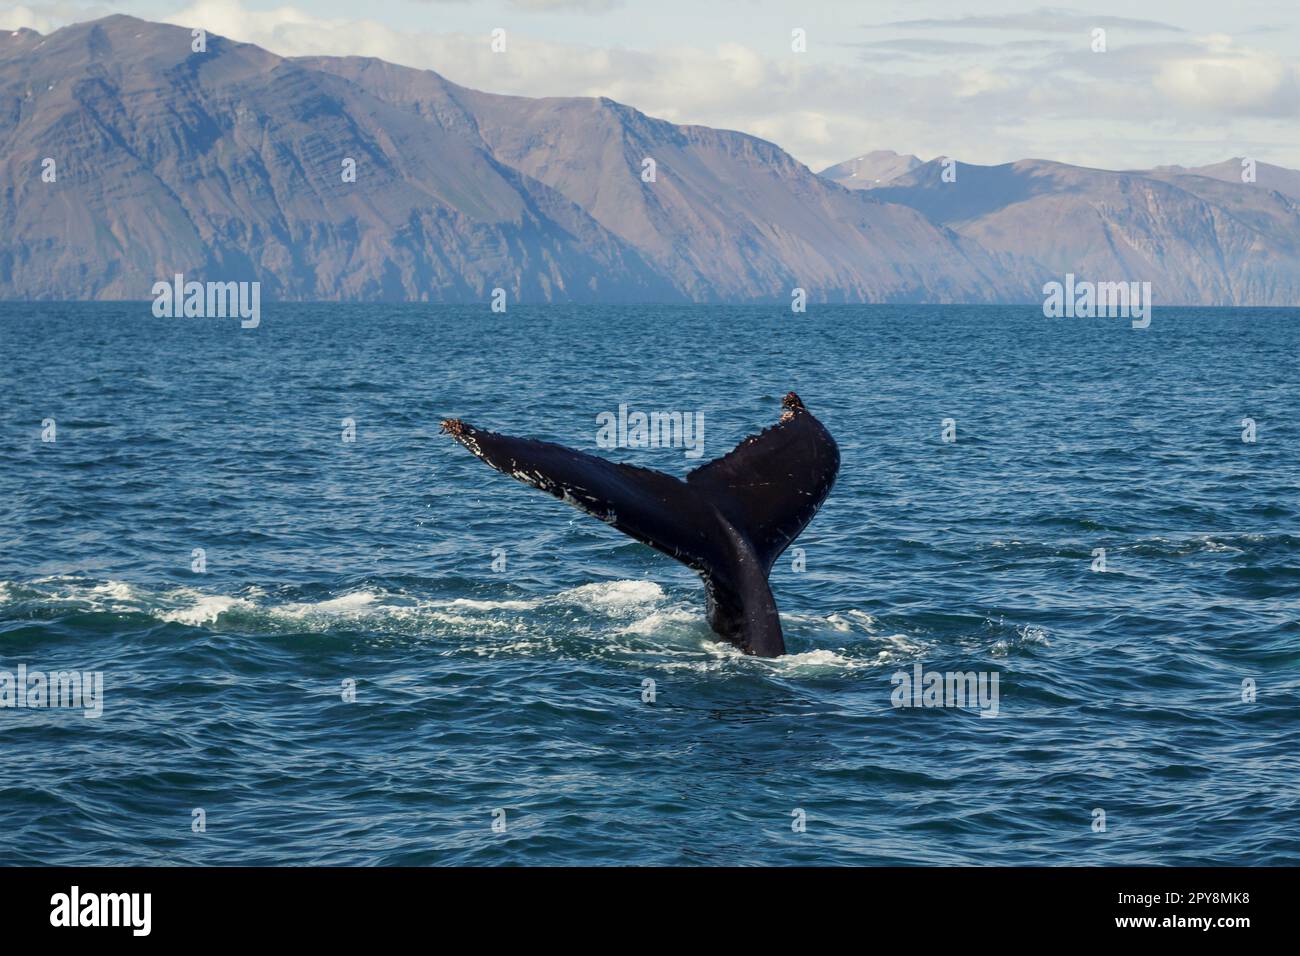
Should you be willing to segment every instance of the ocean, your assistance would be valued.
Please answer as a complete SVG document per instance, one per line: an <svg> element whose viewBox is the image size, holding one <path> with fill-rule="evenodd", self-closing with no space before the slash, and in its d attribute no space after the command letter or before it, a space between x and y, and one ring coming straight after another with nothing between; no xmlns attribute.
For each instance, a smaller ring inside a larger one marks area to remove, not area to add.
<svg viewBox="0 0 1300 956"><path fill-rule="evenodd" d="M1296 864L1300 761L1299 310L1157 308L1146 331L1116 319L1046 319L1037 307L812 306L799 316L777 307L456 307L264 303L257 329L233 319L156 319L147 303L0 305L0 686L0 742L0 864L720 864ZM770 576L790 654L757 660L713 640L694 573L584 514L485 467L438 430L440 418L548 440L681 476L776 421L791 389L837 438L843 465L829 500ZM679 447L597 448L598 417L621 409L702 414L703 457ZM97 707L19 705L20 672L98 674ZM975 673L997 699L932 701L899 690L916 676Z"/></svg>

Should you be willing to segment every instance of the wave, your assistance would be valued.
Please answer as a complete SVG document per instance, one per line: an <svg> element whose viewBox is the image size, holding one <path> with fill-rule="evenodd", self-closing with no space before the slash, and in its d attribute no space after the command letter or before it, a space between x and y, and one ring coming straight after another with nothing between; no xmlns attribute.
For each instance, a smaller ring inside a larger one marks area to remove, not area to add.
<svg viewBox="0 0 1300 956"><path fill-rule="evenodd" d="M605 608L618 609L656 603L664 599L665 593L660 585L654 582L642 580L618 580L610 582L602 582L583 585L561 592L558 599L589 608Z"/></svg>
<svg viewBox="0 0 1300 956"><path fill-rule="evenodd" d="M1239 532L1190 532L1176 535L1155 535L1125 540L1121 537L1107 534L1097 538L1096 546L1105 546L1109 553L1146 557L1176 558L1205 553L1240 554L1252 559L1275 554L1291 554L1300 544L1300 537L1285 532L1269 533ZM986 547L999 551L1021 552L1041 556L1088 556L1090 551L1063 545L1029 541L1018 538L992 540Z"/></svg>
<svg viewBox="0 0 1300 956"><path fill-rule="evenodd" d="M489 598L430 594L438 585L404 587L358 586L338 593L307 587L248 585L226 593L205 592L190 586L150 587L119 580L95 581L77 576L53 576L26 582L0 581L0 620L34 615L46 618L69 614L141 615L158 623L221 633L296 635L371 634L447 642L449 649L481 657L525 655L621 658L634 663L705 672L746 667L764 668L777 675L802 676L852 672L938 658L958 647L968 654L973 640L993 656L1004 656L1023 643L1046 643L1042 630L986 621L993 634L928 633L901 629L857 608L845 608L822 614L789 612L782 615L792 653L772 661L749 657L713 636L696 594L671 594L655 581L629 579L587 583L551 594Z"/></svg>
<svg viewBox="0 0 1300 956"><path fill-rule="evenodd" d="M234 608L252 608L251 604L242 598L219 595L202 596L192 606L161 612L156 615L161 621L185 624L195 626L207 623L215 623L220 616Z"/></svg>

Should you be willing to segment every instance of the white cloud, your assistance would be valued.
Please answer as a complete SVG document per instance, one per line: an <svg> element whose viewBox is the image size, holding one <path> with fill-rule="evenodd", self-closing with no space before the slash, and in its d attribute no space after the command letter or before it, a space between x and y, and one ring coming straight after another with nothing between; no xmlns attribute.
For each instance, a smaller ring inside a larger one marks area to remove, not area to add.
<svg viewBox="0 0 1300 956"><path fill-rule="evenodd" d="M90 6L80 3L58 2L41 3L0 6L0 28L14 30L26 28L45 34L71 22L93 19L109 15L114 11L99 5Z"/></svg>
<svg viewBox="0 0 1300 956"><path fill-rule="evenodd" d="M1174 163L1198 165L1243 152L1285 165L1300 166L1300 135L1297 131L1297 59L1246 47L1228 35L1182 32L1161 43L1162 23L1149 26L1143 43L1111 35L1109 53L1093 54L1087 32L1027 39L1023 33L999 43L982 34L979 60L932 41L898 45L909 52L907 60L842 60L809 53L762 52L740 42L690 40L683 30L673 46L647 50L575 43L530 21L530 31L510 29L506 54L491 53L488 34L435 33L436 18L422 19L431 29L391 25L369 17L327 18L292 5L250 10L236 0L201 0L164 19L259 45L282 55L363 55L436 71L457 83L492 92L537 96L607 96L667 120L743 130L776 142L815 170L877 147L990 164L1031 156L1117 168ZM1053 19L1041 9L1019 25L1027 30ZM864 39L846 30L843 45Z"/></svg>
<svg viewBox="0 0 1300 956"><path fill-rule="evenodd" d="M1050 33L1085 33L1094 27L1116 27L1135 31L1182 32L1181 28L1164 22L1097 14L1088 14L1057 8L1041 7L1033 11L1021 14L976 15L896 21L883 26L916 29L1011 31Z"/></svg>
<svg viewBox="0 0 1300 956"><path fill-rule="evenodd" d="M588 12L602 12L613 9L621 5L621 0L510 0L510 5L521 10L540 11L561 11L574 10Z"/></svg>
<svg viewBox="0 0 1300 956"><path fill-rule="evenodd" d="M1217 35L1206 38L1204 55L1179 57L1162 64L1155 79L1156 89L1185 108L1228 115L1238 114L1300 117L1300 72L1295 65L1272 53L1237 50L1229 37Z"/></svg>

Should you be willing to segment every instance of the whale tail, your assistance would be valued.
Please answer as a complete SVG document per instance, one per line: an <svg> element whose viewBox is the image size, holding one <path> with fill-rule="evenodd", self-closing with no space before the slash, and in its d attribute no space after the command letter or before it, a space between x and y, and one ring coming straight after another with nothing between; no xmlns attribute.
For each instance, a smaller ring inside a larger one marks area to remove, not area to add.
<svg viewBox="0 0 1300 956"><path fill-rule="evenodd" d="M750 654L771 657L785 653L779 615L766 578L776 560L814 516L833 485L840 461L838 446L792 391L783 400L784 413L778 423L742 441L733 451L690 472L684 481L662 472L613 462L556 444L492 433L456 420L443 420L441 429L494 469L567 502L699 572L705 582L710 623L715 632Z"/></svg>

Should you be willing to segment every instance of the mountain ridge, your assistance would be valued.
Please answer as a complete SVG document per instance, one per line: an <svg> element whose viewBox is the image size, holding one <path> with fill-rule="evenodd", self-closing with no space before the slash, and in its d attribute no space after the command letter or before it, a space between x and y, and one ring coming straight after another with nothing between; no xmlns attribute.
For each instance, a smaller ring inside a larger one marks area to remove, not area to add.
<svg viewBox="0 0 1300 956"><path fill-rule="evenodd" d="M1300 302L1300 203L1280 191L1257 184L1227 181L1190 172L1154 175L1149 171L1114 171L1081 167L1045 160L1024 160L992 166L958 163L956 181L944 181L942 163L934 160L872 191L884 200L908 205L984 247L1034 261L1041 272L1057 276L1068 272L1113 280L1151 280L1157 302L1220 305L1288 305Z"/></svg>
<svg viewBox="0 0 1300 956"><path fill-rule="evenodd" d="M990 168L958 163L957 183L943 182L938 162L879 150L816 173L775 144L742 132L670 123L605 97L522 98L468 89L437 74L363 57L286 57L208 33L206 53L191 52L189 29L117 15L40 35L26 29L0 35L0 223L0 299L144 299L153 283L179 272L196 279L261 281L268 300L483 302L499 287L515 302L788 302L797 287L813 302L1041 302L1041 285L1064 271L1101 271L1107 279L1152 279L1160 303L1277 305L1300 303L1300 252L1294 199L1276 190L1237 195L1224 168L1113 173L1032 160ZM849 189L835 178L896 169L900 174ZM1290 189L1285 169L1261 166L1262 175ZM55 182L41 179L46 158L56 161ZM355 182L340 174L347 159L355 162Z"/></svg>

